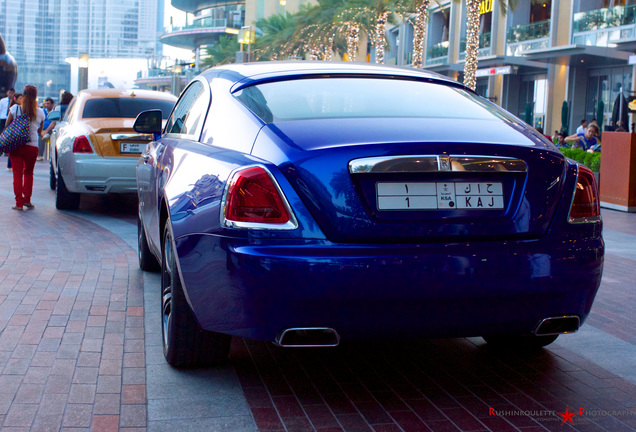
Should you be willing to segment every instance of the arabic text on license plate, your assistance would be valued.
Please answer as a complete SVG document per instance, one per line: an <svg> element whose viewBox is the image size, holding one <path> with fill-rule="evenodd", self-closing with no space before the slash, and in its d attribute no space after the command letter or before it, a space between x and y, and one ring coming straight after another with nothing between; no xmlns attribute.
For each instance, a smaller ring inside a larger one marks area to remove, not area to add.
<svg viewBox="0 0 636 432"><path fill-rule="evenodd" d="M503 189L502 182L380 182L376 184L377 206L378 210L435 210L439 209L446 210L459 209L496 210L504 208Z"/></svg>
<svg viewBox="0 0 636 432"><path fill-rule="evenodd" d="M147 145L147 143L141 142L124 142L120 144L120 152L123 153L137 153L141 154L145 149Z"/></svg>

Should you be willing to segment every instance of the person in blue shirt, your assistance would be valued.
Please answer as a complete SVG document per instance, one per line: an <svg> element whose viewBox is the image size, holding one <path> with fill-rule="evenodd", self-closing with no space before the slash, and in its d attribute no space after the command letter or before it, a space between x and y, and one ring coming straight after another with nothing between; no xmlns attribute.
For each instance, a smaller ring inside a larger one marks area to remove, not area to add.
<svg viewBox="0 0 636 432"><path fill-rule="evenodd" d="M52 121L46 120L46 116L51 112L54 106L54 102L52 98L49 97L44 100L43 105L43 109L45 117L43 128L46 130ZM37 161L43 161L45 152L48 139L50 138L48 134L43 133L39 139L39 150L38 154Z"/></svg>
<svg viewBox="0 0 636 432"><path fill-rule="evenodd" d="M564 141L568 143L572 143L572 148L580 148L586 151L599 143L596 137L599 133L599 128L594 124L590 124L587 128L584 133L580 133L566 137Z"/></svg>

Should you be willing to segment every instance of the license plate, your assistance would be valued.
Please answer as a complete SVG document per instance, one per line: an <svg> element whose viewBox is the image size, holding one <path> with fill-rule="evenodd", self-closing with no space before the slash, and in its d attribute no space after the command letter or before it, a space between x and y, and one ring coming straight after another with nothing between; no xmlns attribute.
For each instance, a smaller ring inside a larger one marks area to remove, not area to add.
<svg viewBox="0 0 636 432"><path fill-rule="evenodd" d="M148 143L142 142L124 142L120 144L120 151L123 155L125 153L128 154L141 154L145 149Z"/></svg>
<svg viewBox="0 0 636 432"><path fill-rule="evenodd" d="M456 209L499 210L504 208L503 188L501 182L378 182L376 186L377 210L452 210Z"/></svg>

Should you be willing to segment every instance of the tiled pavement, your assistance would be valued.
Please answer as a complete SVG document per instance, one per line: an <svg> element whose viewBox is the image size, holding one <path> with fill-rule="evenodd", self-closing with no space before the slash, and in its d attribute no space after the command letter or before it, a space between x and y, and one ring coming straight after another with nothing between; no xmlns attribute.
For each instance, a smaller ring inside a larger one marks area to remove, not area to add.
<svg viewBox="0 0 636 432"><path fill-rule="evenodd" d="M169 368L162 359L158 309L158 277L138 270L135 251L136 235L134 202L91 199L77 212L58 212L52 207L53 193L48 189L47 166L38 162L34 200L37 209L22 213L12 211L11 174L0 172L0 257L0 420L1 431L255 431L499 431L636 431L636 215L605 210L607 249L604 279L590 317L579 333L563 337L539 353L522 355L492 351L479 338L349 345L335 350L282 350L265 343L234 339L229 365L213 370L182 371ZM574 414L566 424L559 414Z"/></svg>

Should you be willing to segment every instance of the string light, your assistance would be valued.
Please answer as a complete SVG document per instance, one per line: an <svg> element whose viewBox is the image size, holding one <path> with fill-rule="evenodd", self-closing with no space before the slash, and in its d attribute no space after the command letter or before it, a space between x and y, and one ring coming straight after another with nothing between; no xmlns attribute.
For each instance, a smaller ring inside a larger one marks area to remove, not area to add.
<svg viewBox="0 0 636 432"><path fill-rule="evenodd" d="M359 38L359 25L355 23L349 23L349 29L347 41L347 52L349 57L349 61L355 62L356 58Z"/></svg>
<svg viewBox="0 0 636 432"><path fill-rule="evenodd" d="M388 14L388 12L384 12L379 16L376 24L375 33L376 62L380 64L384 64L385 45L386 35L386 25Z"/></svg>
<svg viewBox="0 0 636 432"><path fill-rule="evenodd" d="M423 61L424 44L428 20L428 13L427 9L431 0L423 0L419 6L418 11L415 17L414 28L413 47L413 67L418 69L422 67Z"/></svg>
<svg viewBox="0 0 636 432"><path fill-rule="evenodd" d="M480 0L467 0L467 26L466 49L466 55L464 67L464 85L474 90L476 89L476 75L479 41L479 12Z"/></svg>

